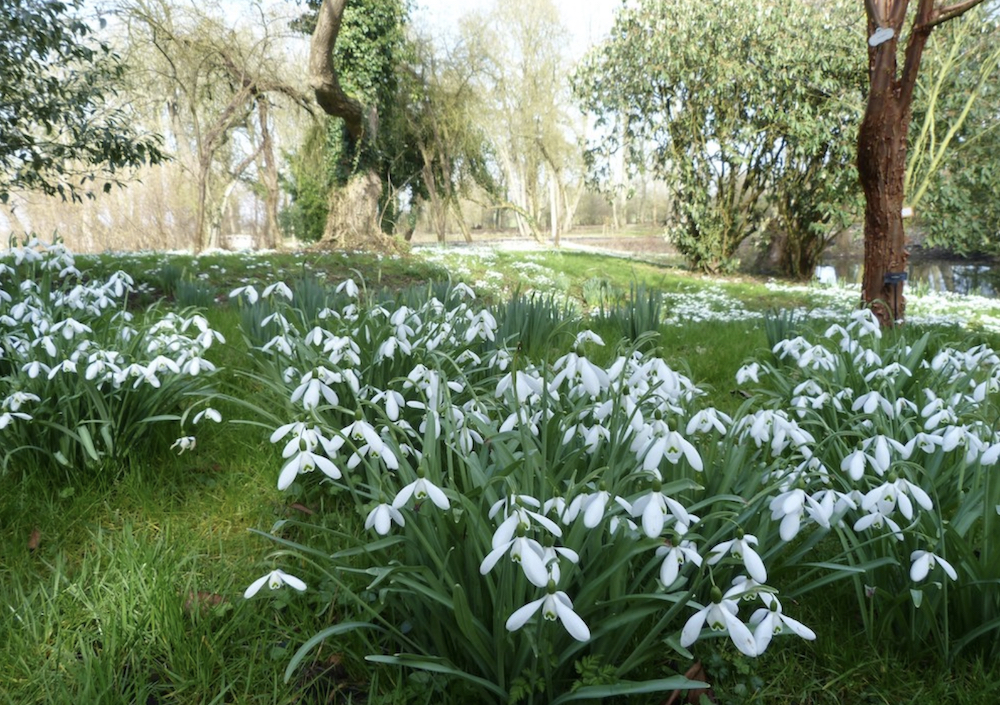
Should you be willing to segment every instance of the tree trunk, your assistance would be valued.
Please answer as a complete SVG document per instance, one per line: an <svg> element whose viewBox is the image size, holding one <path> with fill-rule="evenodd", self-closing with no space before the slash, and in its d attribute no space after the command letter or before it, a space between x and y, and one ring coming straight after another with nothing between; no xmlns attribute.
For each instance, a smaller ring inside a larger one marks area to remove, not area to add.
<svg viewBox="0 0 1000 705"><path fill-rule="evenodd" d="M352 176L344 187L332 189L329 199L329 210L322 238L322 242L342 248L347 247L368 246L374 243L381 243L385 237L377 220L380 198L382 194L382 183L377 173L373 171L367 171Z"/></svg>
<svg viewBox="0 0 1000 705"><path fill-rule="evenodd" d="M263 236L257 246L269 249L276 249L281 239L281 234L278 216L280 193L280 186L277 162L269 124L269 105L266 97L261 97L258 102L258 112L261 128L260 167L261 179L265 189L264 207L265 211L265 224Z"/></svg>
<svg viewBox="0 0 1000 705"><path fill-rule="evenodd" d="M905 319L904 279L908 260L902 217L904 194L906 150L912 100L924 48L934 27L963 14L984 0L962 0L937 9L934 0L919 0L906 46L904 64L901 75L897 75L897 52L899 35L907 15L909 0L865 0L869 41L869 96L858 139L858 171L866 199L865 220L865 263L862 287L862 305L869 305L882 324L891 326Z"/></svg>
<svg viewBox="0 0 1000 705"><path fill-rule="evenodd" d="M865 238L865 264L862 290L865 303L869 304L883 325L893 325L905 317L905 302L903 277L907 269L908 254L905 248L905 236L902 217L906 151L906 124L910 121L902 113L902 107L890 92L878 100L871 100L859 132L858 151L858 164L860 179L866 200L864 228Z"/></svg>

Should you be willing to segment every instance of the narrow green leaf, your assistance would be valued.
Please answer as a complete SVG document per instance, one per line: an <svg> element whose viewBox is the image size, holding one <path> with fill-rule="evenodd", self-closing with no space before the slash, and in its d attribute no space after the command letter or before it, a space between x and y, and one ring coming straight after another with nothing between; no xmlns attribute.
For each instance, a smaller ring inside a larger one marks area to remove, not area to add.
<svg viewBox="0 0 1000 705"><path fill-rule="evenodd" d="M480 677L470 674L457 668L444 659L426 656L420 656L401 653L394 656L382 655L370 655L365 657L367 661L407 667L448 675L466 680L486 689L505 700L508 696L506 691L496 684Z"/></svg>
<svg viewBox="0 0 1000 705"><path fill-rule="evenodd" d="M708 683L692 680L682 676L674 676L663 679L632 682L626 681L614 684L595 686L585 686L573 692L565 694L553 700L551 705L559 705L577 700L594 699L600 699L619 696L678 690L704 689L710 687Z"/></svg>
<svg viewBox="0 0 1000 705"><path fill-rule="evenodd" d="M374 624L366 622L344 622L323 629L308 640L296 651L285 670L284 681L287 683L296 669L309 652L325 639L359 629L374 629L378 631L385 631Z"/></svg>

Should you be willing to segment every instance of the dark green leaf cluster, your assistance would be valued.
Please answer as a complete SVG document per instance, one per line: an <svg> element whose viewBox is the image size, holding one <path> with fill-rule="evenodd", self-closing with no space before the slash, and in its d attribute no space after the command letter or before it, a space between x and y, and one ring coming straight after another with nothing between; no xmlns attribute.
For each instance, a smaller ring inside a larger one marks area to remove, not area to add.
<svg viewBox="0 0 1000 705"><path fill-rule="evenodd" d="M78 16L83 0L6 0L0 4L0 201L6 202L12 189L38 190L46 194L77 200L93 193L89 185L99 181L104 192L123 182L122 170L164 160L157 137L137 134L130 114L108 104L122 78L123 66L107 45L94 39L91 28Z"/></svg>
<svg viewBox="0 0 1000 705"><path fill-rule="evenodd" d="M624 154L625 162L637 171L646 169L668 182L674 199L675 215L669 234L694 266L708 271L733 268L737 249L748 237L778 233L788 244L787 270L801 275L831 238L851 220L859 201L853 149L865 88L864 51L859 51L863 14L843 0L817 6L808 2L760 3L753 0L722 0L710 4L693 0L644 0L619 12L609 40L588 55L574 76L574 89L585 111L594 117L603 135L589 150L593 172L599 182L610 177L611 156Z"/></svg>

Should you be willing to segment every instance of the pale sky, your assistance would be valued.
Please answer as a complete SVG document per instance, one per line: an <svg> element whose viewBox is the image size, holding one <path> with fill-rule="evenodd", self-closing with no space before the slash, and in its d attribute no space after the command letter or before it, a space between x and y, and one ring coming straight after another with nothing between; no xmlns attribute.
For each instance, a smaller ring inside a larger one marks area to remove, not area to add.
<svg viewBox="0 0 1000 705"><path fill-rule="evenodd" d="M605 36L611 27L615 9L622 5L622 0L553 0L559 10L562 21L572 36L571 57L578 58L591 45ZM458 18L472 10L487 10L495 4L505 0L414 0L412 18L417 22L440 27L449 33L457 27Z"/></svg>

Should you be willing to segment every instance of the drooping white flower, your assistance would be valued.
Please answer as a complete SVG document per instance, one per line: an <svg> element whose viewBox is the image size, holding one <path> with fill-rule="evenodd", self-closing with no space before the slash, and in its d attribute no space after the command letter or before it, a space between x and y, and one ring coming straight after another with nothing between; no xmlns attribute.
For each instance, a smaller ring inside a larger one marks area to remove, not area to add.
<svg viewBox="0 0 1000 705"><path fill-rule="evenodd" d="M418 501L428 499L441 510L446 510L450 509L450 503L443 490L424 477L418 477L418 479L403 487L392 502L392 506L397 509L406 504L411 496Z"/></svg>
<svg viewBox="0 0 1000 705"><path fill-rule="evenodd" d="M279 569L276 569L256 580L244 591L244 598L249 599L256 595L266 583L271 590L279 589L285 584L300 592L307 590L306 584L296 576L288 574Z"/></svg>
<svg viewBox="0 0 1000 705"><path fill-rule="evenodd" d="M794 619L783 614L781 605L776 596L767 592L760 592L759 597L767 607L756 610L750 618L749 623L755 625L754 637L759 653L763 653L766 649L774 635L789 631L807 640L816 640L816 634L806 626Z"/></svg>
<svg viewBox="0 0 1000 705"><path fill-rule="evenodd" d="M737 538L719 543L709 551L708 565L715 565L728 554L742 562L751 578L761 583L766 583L767 577L765 566L753 547L759 543L756 536L737 531Z"/></svg>
<svg viewBox="0 0 1000 705"><path fill-rule="evenodd" d="M188 450L193 450L196 446L196 438L193 436L187 436L176 439L170 448L179 448L178 455Z"/></svg>
<svg viewBox="0 0 1000 705"><path fill-rule="evenodd" d="M544 549L539 542L532 538L525 536L522 528L517 536L513 537L508 541L494 545L490 553L486 555L480 566L480 572L483 576L490 572L502 556L509 553L511 561L520 565L525 576L531 583L538 587L544 587L549 583L550 575L544 558L545 554Z"/></svg>
<svg viewBox="0 0 1000 705"><path fill-rule="evenodd" d="M756 361L740 367L736 374L736 381L738 385L743 385L750 381L755 383L759 383L759 377L762 371L760 366Z"/></svg>
<svg viewBox="0 0 1000 705"><path fill-rule="evenodd" d="M293 293L289 287L284 282L280 281L271 284L266 287L261 294L261 298L268 298L275 294L281 296L290 301L293 299Z"/></svg>
<svg viewBox="0 0 1000 705"><path fill-rule="evenodd" d="M911 559L912 563L910 573L911 580L918 582L924 580L932 569L939 564L951 580L957 580L957 573L949 562L933 553L923 550L916 550L911 553Z"/></svg>
<svg viewBox="0 0 1000 705"><path fill-rule="evenodd" d="M579 641L587 641L590 637L590 630L584 621L575 613L572 602L565 592L555 590L554 583L550 582L548 594L519 608L508 619L505 626L507 630L512 632L521 628L540 609L544 619L548 621L560 621L571 636Z"/></svg>
<svg viewBox="0 0 1000 705"><path fill-rule="evenodd" d="M756 657L759 652L754 636L750 629L737 618L738 604L736 600L724 598L718 588L712 588L713 601L700 609L686 621L681 633L680 644L686 648L693 644L698 639L705 624L713 631L726 632L738 650L747 656Z"/></svg>
<svg viewBox="0 0 1000 705"><path fill-rule="evenodd" d="M684 540L673 546L661 546L656 549L656 556L664 556L659 575L661 582L665 588L669 588L676 580L683 565L689 562L697 566L702 566L702 559L695 544L690 541Z"/></svg>
<svg viewBox="0 0 1000 705"><path fill-rule="evenodd" d="M193 417L192 422L194 424L198 424L204 417L216 423L221 423L222 419L220 412L213 408L206 408L199 412Z"/></svg>
<svg viewBox="0 0 1000 705"><path fill-rule="evenodd" d="M388 534L393 521L400 526L405 526L405 519L398 509L387 503L381 503L372 509L366 518L364 526L366 530L374 527L377 534L384 536Z"/></svg>
<svg viewBox="0 0 1000 705"><path fill-rule="evenodd" d="M648 493L642 496L632 504L632 517L641 517L641 524L644 534L652 539L660 536L668 516L672 516L675 520L673 527L676 532L683 535L695 520L679 502L661 492L662 486L657 479Z"/></svg>

